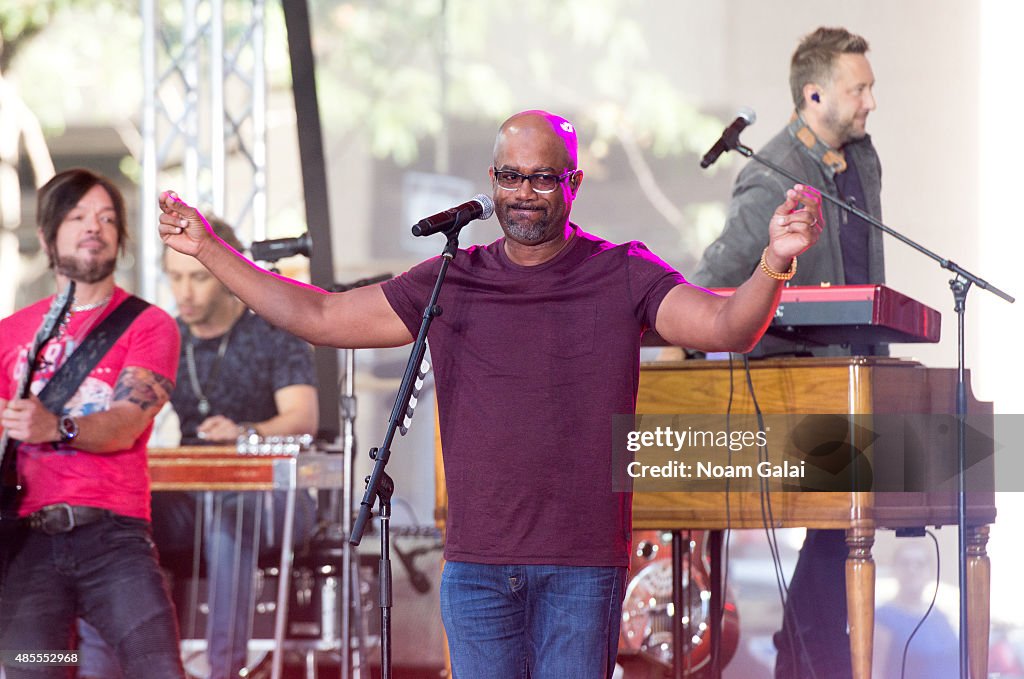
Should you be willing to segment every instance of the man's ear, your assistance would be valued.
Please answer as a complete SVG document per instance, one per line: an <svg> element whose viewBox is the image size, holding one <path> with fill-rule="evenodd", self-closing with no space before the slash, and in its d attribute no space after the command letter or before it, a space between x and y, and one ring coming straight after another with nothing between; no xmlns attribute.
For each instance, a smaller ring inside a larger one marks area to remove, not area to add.
<svg viewBox="0 0 1024 679"><path fill-rule="evenodd" d="M569 182L574 197L576 196L583 179L583 170L577 169L571 177L570 175Z"/></svg>
<svg viewBox="0 0 1024 679"><path fill-rule="evenodd" d="M821 100L822 87L816 83L806 83L802 89L805 108L815 104L819 104Z"/></svg>

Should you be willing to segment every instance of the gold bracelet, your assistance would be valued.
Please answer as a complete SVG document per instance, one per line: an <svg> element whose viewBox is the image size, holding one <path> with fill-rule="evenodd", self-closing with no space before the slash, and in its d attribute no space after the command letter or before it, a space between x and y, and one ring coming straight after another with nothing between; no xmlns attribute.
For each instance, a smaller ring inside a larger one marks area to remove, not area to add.
<svg viewBox="0 0 1024 679"><path fill-rule="evenodd" d="M768 248L767 247L763 250L760 262L760 269L768 276L776 280L787 281L793 278L797 270L797 257L793 258L788 272L781 273L774 270L769 266L766 260L766 256Z"/></svg>

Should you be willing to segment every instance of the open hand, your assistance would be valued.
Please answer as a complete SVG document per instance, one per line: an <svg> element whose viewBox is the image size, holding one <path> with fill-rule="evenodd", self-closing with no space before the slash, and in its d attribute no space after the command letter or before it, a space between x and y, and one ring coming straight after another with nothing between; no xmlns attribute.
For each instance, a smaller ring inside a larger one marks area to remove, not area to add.
<svg viewBox="0 0 1024 679"><path fill-rule="evenodd" d="M769 245L765 260L774 271L788 271L791 260L805 251L817 242L824 227L824 222L821 210L821 200L819 192L812 187L798 184L786 192L786 201L776 209L769 226Z"/></svg>

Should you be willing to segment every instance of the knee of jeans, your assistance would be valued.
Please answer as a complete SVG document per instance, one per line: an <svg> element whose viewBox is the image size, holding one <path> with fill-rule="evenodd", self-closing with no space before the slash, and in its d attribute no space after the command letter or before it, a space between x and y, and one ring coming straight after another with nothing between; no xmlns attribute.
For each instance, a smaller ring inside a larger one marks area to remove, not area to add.
<svg viewBox="0 0 1024 679"><path fill-rule="evenodd" d="M104 640L96 629L81 619L78 622L79 650L79 675L86 677L105 677L111 679L121 677L120 667L112 649Z"/></svg>
<svg viewBox="0 0 1024 679"><path fill-rule="evenodd" d="M174 660L171 664L181 669L178 644L178 632L172 611L168 609L154 614L132 628L125 637L121 639L117 646L118 655L127 676L177 676L154 673L153 668L163 666L169 658Z"/></svg>

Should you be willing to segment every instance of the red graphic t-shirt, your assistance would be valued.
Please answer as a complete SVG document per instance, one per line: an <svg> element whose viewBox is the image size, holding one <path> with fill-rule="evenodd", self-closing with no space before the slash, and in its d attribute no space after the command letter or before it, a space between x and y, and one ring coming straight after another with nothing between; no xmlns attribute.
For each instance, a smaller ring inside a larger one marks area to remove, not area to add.
<svg viewBox="0 0 1024 679"><path fill-rule="evenodd" d="M23 517L49 504L61 503L99 507L127 516L150 519L149 479L145 449L153 426L151 422L130 448L114 453L92 453L75 449L72 444L20 444L17 469L26 489L19 512ZM159 307L151 306L139 315L91 371L61 412L76 417L107 410L111 402L115 385L124 367L143 367L173 382L177 371L180 337L173 319ZM38 327L53 297L39 301L0 321L0 399L11 400L26 366L26 356ZM71 314L66 326L42 348L30 389L37 395L86 336L129 295L123 289L115 288L111 301L103 308Z"/></svg>

